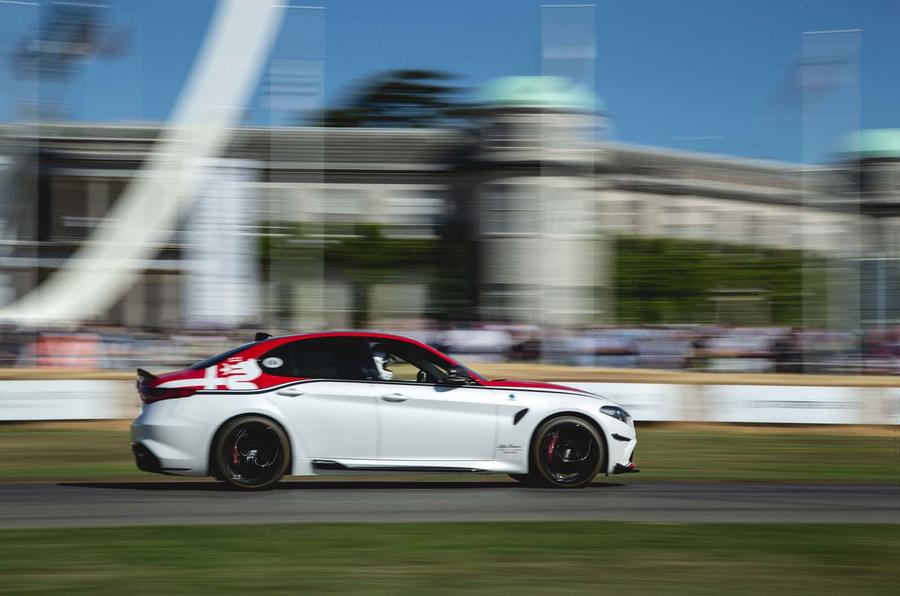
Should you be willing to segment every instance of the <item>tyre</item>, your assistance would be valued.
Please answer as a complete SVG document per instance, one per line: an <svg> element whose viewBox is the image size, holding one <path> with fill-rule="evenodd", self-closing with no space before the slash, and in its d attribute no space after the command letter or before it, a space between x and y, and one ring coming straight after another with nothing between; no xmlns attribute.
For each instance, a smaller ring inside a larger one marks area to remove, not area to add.
<svg viewBox="0 0 900 596"><path fill-rule="evenodd" d="M544 422L537 430L531 444L528 484L556 488L580 488L588 485L599 472L605 458L605 449L603 439L593 425L581 418L573 416L561 416Z"/></svg>
<svg viewBox="0 0 900 596"><path fill-rule="evenodd" d="M214 471L217 477L233 488L253 490L262 490L270 488L281 479L286 472L291 459L290 446L286 435L279 425L266 418L258 416L244 416L228 422L219 431L212 451L214 459Z"/></svg>

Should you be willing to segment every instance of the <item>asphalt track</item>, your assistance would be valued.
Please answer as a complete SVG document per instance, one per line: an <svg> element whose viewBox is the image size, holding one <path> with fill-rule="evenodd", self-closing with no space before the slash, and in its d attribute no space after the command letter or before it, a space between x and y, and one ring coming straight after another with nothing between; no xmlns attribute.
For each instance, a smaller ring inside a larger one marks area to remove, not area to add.
<svg viewBox="0 0 900 596"><path fill-rule="evenodd" d="M360 522L604 520L656 523L718 522L900 523L900 487L839 484L758 484L638 481L598 482L582 490L555 490L523 488L512 482L493 480L451 482L333 481L317 479L284 482L269 492L233 492L216 482L172 481L121 483L0 484L0 528L73 527L137 525L308 522Z"/></svg>

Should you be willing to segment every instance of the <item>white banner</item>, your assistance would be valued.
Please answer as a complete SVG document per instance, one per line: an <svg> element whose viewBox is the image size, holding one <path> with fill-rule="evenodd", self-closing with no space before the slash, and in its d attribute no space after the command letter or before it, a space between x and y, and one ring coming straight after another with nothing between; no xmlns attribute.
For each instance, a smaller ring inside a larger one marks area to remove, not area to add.
<svg viewBox="0 0 900 596"><path fill-rule="evenodd" d="M140 404L134 382L101 380L0 380L0 421L122 419L136 416Z"/></svg>
<svg viewBox="0 0 900 596"><path fill-rule="evenodd" d="M900 388L886 388L882 403L882 407L878 413L882 416L886 424L890 424L895 425L900 424Z"/></svg>
<svg viewBox="0 0 900 596"><path fill-rule="evenodd" d="M707 421L719 422L814 424L862 424L862 405L859 395L860 389L851 387L786 386L721 385L704 386L707 403Z"/></svg>
<svg viewBox="0 0 900 596"><path fill-rule="evenodd" d="M591 392L610 399L625 408L633 417L637 421L670 421L682 419L683 408L680 385L673 385L628 383L593 383L574 382L570 383L560 382L558 383Z"/></svg>
<svg viewBox="0 0 900 596"><path fill-rule="evenodd" d="M900 424L900 388L725 385L689 385L633 383L558 382L607 397L627 409L638 422L694 421L780 424ZM49 420L128 419L137 416L140 404L133 381L97 380L0 380L0 421Z"/></svg>

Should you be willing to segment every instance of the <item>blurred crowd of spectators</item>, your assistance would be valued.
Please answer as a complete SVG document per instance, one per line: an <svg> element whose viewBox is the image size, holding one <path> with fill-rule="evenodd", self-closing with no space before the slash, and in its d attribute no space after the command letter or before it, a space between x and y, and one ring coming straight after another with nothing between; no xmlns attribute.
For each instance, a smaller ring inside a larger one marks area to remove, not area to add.
<svg viewBox="0 0 900 596"><path fill-rule="evenodd" d="M488 362L533 361L594 367L633 368L727 372L767 372L873 374L900 374L900 327L872 331L862 334L770 327L669 326L663 327L591 327L565 333L526 325L473 324L450 327L404 323L379 328L421 340L469 363ZM254 330L139 331L116 327L99 326L74 330L44 332L0 326L0 367L65 368L120 370L138 366L162 370L179 368L253 339Z"/></svg>
<svg viewBox="0 0 900 596"><path fill-rule="evenodd" d="M854 333L772 327L677 326L629 327L593 327L562 333L518 326L486 325L470 329L457 329L440 334L431 341L467 361L503 361L532 360L592 367L688 370L718 372L764 372L842 374L900 374L900 327L858 334ZM478 346L495 346L493 351L479 350Z"/></svg>

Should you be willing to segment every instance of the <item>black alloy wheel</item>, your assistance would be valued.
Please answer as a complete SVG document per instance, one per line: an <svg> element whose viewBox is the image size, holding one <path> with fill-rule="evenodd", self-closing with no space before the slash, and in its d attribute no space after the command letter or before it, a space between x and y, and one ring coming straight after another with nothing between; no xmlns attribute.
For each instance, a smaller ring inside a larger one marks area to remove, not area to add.
<svg viewBox="0 0 900 596"><path fill-rule="evenodd" d="M281 479L286 472L291 458L289 442L282 428L267 418L255 416L245 416L229 422L219 431L214 449L216 475L230 486L239 489L261 490L270 488Z"/></svg>
<svg viewBox="0 0 900 596"><path fill-rule="evenodd" d="M548 421L539 427L531 444L529 484L557 488L581 488L590 483L599 472L605 458L604 443L596 428L586 420L573 416L562 416Z"/></svg>

